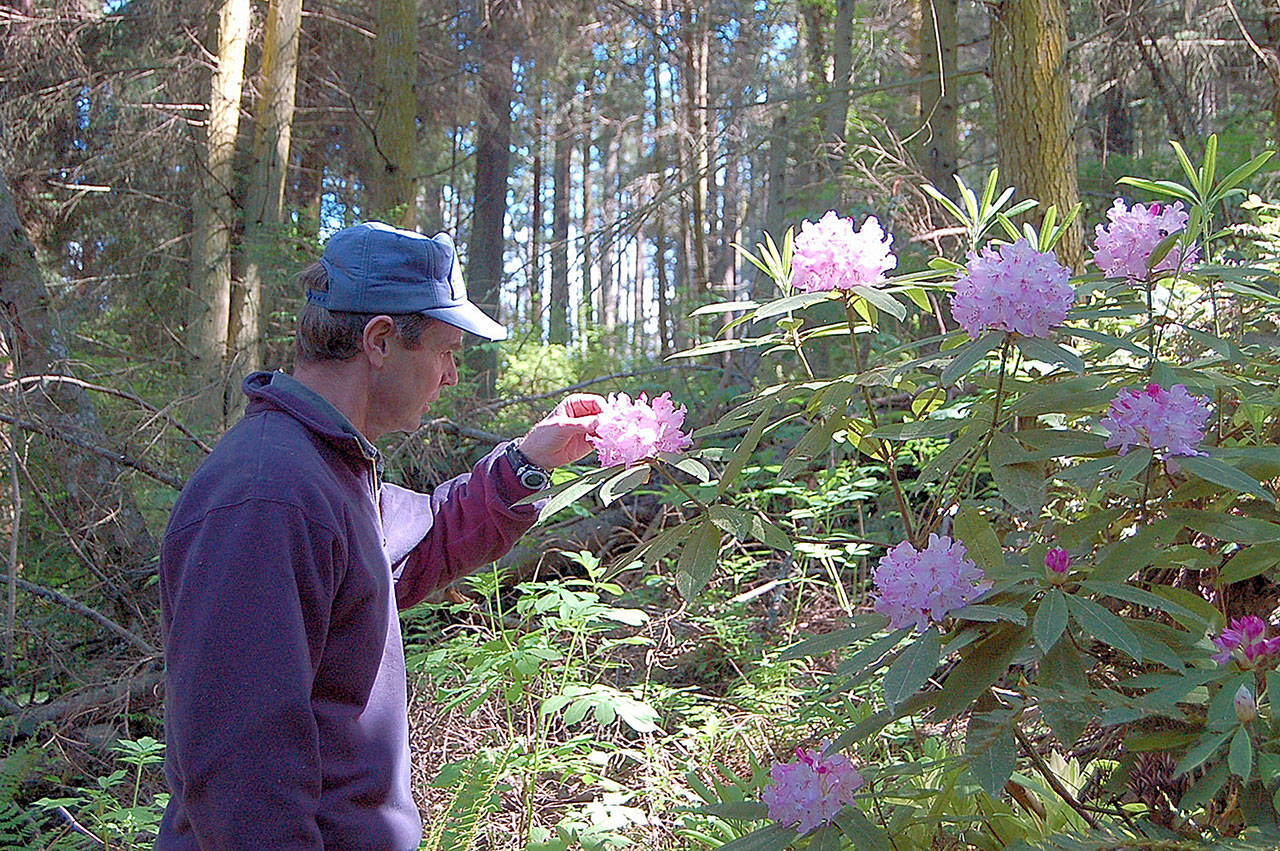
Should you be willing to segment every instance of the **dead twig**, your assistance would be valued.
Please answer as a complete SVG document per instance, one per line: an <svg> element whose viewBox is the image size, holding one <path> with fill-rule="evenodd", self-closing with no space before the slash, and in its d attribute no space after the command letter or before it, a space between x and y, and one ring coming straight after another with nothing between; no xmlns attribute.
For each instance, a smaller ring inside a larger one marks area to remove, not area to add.
<svg viewBox="0 0 1280 851"><path fill-rule="evenodd" d="M88 441L57 430L41 423L21 419L8 414L0 413L0 421L58 440L65 442L117 464L134 469L152 479L180 491L185 483L180 479L162 472L141 461L124 454L99 446Z"/></svg>
<svg viewBox="0 0 1280 851"><path fill-rule="evenodd" d="M94 622L141 650L149 656L159 657L161 652L146 641L91 607L65 594L18 577L10 577L6 575L3 580L8 584L16 583L17 587L32 594L54 602L61 606Z"/></svg>

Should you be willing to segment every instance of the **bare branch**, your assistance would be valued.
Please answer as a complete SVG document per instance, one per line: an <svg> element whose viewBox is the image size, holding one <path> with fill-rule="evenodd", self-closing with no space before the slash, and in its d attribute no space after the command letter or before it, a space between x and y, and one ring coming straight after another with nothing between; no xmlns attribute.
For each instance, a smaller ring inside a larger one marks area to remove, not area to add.
<svg viewBox="0 0 1280 851"><path fill-rule="evenodd" d="M141 650L149 656L160 657L160 651L147 642L91 607L60 592L20 578L13 579L4 575L5 584L16 581L17 587L32 594L54 602L61 606L94 622Z"/></svg>

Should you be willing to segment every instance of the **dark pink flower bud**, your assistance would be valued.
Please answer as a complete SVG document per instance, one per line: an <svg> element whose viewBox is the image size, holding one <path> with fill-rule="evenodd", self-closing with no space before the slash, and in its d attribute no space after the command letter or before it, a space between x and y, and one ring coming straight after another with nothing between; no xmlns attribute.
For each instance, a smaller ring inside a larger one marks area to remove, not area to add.
<svg viewBox="0 0 1280 851"><path fill-rule="evenodd" d="M1052 548L1047 553L1045 557L1045 566L1051 571L1058 574L1065 574L1069 569L1072 563L1072 559L1066 550L1061 548Z"/></svg>

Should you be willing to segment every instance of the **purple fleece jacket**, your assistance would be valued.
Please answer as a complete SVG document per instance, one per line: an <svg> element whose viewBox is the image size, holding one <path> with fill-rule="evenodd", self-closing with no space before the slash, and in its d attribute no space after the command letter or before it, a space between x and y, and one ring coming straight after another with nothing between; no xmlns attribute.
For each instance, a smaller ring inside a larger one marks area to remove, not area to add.
<svg viewBox="0 0 1280 851"><path fill-rule="evenodd" d="M379 483L377 452L325 401L288 377L258 372L244 381L249 407L190 480L174 507L161 549L160 584L166 659L166 774L172 794L157 841L156 849L374 849L394 851L417 849L423 828L411 794L405 663L397 613L455 578L503 555L537 518L534 506L510 507L527 494L499 447L468 473L446 482L429 495Z"/></svg>

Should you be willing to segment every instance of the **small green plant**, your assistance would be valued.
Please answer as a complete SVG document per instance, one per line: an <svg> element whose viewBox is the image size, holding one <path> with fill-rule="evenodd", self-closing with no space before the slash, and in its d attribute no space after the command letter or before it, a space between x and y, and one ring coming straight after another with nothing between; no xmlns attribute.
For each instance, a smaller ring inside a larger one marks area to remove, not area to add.
<svg viewBox="0 0 1280 851"><path fill-rule="evenodd" d="M121 740L111 749L120 767L96 779L96 784L74 790L74 794L54 798L46 797L35 801L34 806L48 813L56 814L67 824L66 829L92 838L97 846L110 851L148 847L155 838L169 797L166 793L155 794L148 802L142 795L142 783L146 768L164 762L164 744L148 735L135 740ZM74 834L68 834L68 840L75 840ZM60 843L55 847L74 847Z"/></svg>

